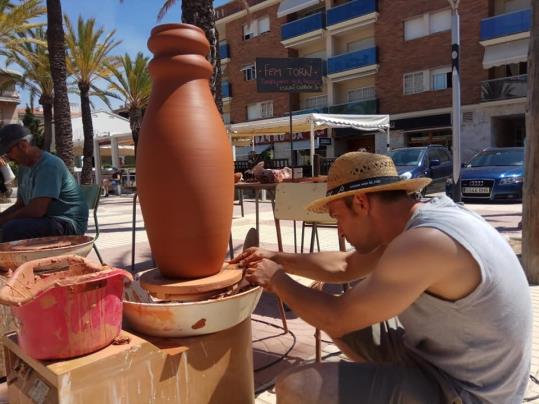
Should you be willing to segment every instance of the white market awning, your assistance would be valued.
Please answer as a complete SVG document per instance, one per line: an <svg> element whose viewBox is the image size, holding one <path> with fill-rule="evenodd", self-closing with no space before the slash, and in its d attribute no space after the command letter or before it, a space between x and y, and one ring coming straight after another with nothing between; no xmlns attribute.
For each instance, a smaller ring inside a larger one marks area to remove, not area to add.
<svg viewBox="0 0 539 404"><path fill-rule="evenodd" d="M522 62L526 62L528 56L529 38L493 45L486 46L483 61L483 68L487 69L498 66Z"/></svg>
<svg viewBox="0 0 539 404"><path fill-rule="evenodd" d="M281 18L281 17L300 11L316 4L320 3L320 0L283 0L280 4L277 13L277 17Z"/></svg>
<svg viewBox="0 0 539 404"><path fill-rule="evenodd" d="M348 127L363 131L370 131L385 132L387 137L387 146L389 149L389 134L390 120L389 115L363 115L341 114L320 114L315 113L311 114L296 115L292 117L292 132L310 132L310 157L311 169L314 170L315 130L330 128L341 128ZM232 141L237 138L253 137L263 135L273 136L285 134L290 132L290 117L284 117L246 122L229 125L229 134Z"/></svg>
<svg viewBox="0 0 539 404"><path fill-rule="evenodd" d="M296 115L292 117L292 130L294 133L301 132L307 132L311 130L311 125L317 130L329 128L339 128L350 127L358 130L367 131L386 131L389 127L389 115L363 115L341 114L320 114L314 113L310 114ZM283 117L233 124L228 127L232 138L241 137L267 135L278 135L289 133L290 129L290 117Z"/></svg>

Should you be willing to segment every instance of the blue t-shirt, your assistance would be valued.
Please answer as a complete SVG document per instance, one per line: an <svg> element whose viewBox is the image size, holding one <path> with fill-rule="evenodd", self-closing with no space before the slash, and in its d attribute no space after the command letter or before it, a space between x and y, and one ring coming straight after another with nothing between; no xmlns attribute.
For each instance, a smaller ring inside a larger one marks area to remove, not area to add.
<svg viewBox="0 0 539 404"><path fill-rule="evenodd" d="M88 206L77 183L61 159L47 152L43 152L41 157L36 164L30 167L20 166L18 174L18 196L26 207L32 199L43 197L52 198L45 216L67 221L72 224L77 234L83 235L87 229L88 213Z"/></svg>

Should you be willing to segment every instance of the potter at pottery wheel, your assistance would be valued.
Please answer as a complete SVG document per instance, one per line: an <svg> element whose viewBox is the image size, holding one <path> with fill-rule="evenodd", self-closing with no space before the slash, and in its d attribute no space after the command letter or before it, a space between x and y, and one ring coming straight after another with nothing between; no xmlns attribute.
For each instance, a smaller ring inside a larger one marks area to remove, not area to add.
<svg viewBox="0 0 539 404"><path fill-rule="evenodd" d="M194 279L179 279L165 278L160 272L158 268L145 272L140 279L140 285L152 295L160 299L166 300L189 301L194 301L203 300L215 295L224 290L238 283L242 277L242 271L234 265L225 264L220 272L214 275L206 277Z"/></svg>

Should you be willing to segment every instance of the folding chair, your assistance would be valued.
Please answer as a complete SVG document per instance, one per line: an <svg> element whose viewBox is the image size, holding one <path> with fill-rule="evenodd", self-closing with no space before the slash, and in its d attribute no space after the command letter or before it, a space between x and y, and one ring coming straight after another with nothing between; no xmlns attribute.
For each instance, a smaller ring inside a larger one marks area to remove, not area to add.
<svg viewBox="0 0 539 404"><path fill-rule="evenodd" d="M104 263L96 245L96 241L99 236L99 226L97 216L97 211L99 204L101 192L101 186L94 184L90 184L86 185L80 185L81 190L89 209L93 211L94 222L95 228L95 234L94 239L93 248L101 264Z"/></svg>
<svg viewBox="0 0 539 404"><path fill-rule="evenodd" d="M276 228L278 245L279 251L283 251L282 237L280 223L281 220L289 220L293 221L294 233L294 251L297 252L297 244L296 221L302 221L302 233L301 248L300 252L303 253L303 241L306 226L310 226L312 230L311 234L310 253L314 252L314 241L318 239L318 227L333 227L337 232L338 242L340 251L346 251L344 240L339 236L335 220L327 214L320 214L307 211L305 207L308 203L314 200L325 196L326 190L326 183L279 183L276 188L274 216ZM311 288L320 290L324 287L322 282L295 275L291 275L292 278L303 285ZM316 361L320 363L321 357L321 335L319 329L315 329L315 345ZM318 252L321 248L318 244Z"/></svg>

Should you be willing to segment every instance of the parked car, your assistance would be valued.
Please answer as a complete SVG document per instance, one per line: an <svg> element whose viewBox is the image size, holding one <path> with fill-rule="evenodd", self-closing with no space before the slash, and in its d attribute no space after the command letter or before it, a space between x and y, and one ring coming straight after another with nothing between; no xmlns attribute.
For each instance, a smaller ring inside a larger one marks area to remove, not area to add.
<svg viewBox="0 0 539 404"><path fill-rule="evenodd" d="M461 172L461 190L463 200L510 200L521 201L524 176L524 147L508 147L506 148L488 148L476 154L469 162L465 164ZM452 182L448 181L446 192L449 193Z"/></svg>
<svg viewBox="0 0 539 404"><path fill-rule="evenodd" d="M399 174L406 179L422 177L431 177L433 181L423 193L444 192L446 181L452 176L452 157L448 148L440 145L430 145L422 147L408 147L395 149L390 152L390 156L393 160Z"/></svg>

